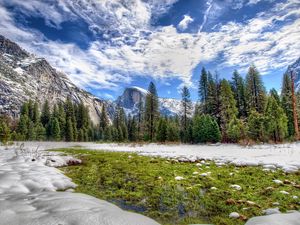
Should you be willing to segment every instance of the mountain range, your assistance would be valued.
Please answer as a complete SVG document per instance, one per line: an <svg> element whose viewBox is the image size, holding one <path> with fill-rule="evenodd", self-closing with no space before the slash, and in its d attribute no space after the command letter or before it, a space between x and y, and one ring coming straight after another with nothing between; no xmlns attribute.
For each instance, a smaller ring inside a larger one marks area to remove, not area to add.
<svg viewBox="0 0 300 225"><path fill-rule="evenodd" d="M138 87L130 87L125 89L123 94L115 101L108 101L100 99L73 84L67 75L54 69L44 58L40 58L28 52L15 43L1 35L0 36L0 114L5 114L17 118L19 114L22 104L30 99L36 100L41 106L47 99L51 105L64 101L69 97L75 103L83 102L88 108L91 119L94 124L98 123L103 104L106 108L110 118L112 118L116 104L120 104L124 109L127 114L135 115L137 111L137 104L140 102L144 103L146 97L147 91ZM180 107L180 100L175 99L159 98L160 108L161 113L165 115L174 115L179 113Z"/></svg>

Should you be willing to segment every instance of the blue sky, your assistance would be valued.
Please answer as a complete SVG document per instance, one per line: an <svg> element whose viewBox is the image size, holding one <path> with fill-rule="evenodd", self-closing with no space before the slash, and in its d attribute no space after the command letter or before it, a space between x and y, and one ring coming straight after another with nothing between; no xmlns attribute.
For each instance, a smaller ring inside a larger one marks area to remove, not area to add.
<svg viewBox="0 0 300 225"><path fill-rule="evenodd" d="M121 94L124 88L128 86L138 86L147 88L149 82L154 81L157 86L159 95L163 97L180 98L180 88L184 85L189 86L193 99L197 100L197 85L201 68L205 67L213 73L218 73L220 78L231 79L233 69L237 69L244 77L250 64L255 64L262 75L267 89L274 88L280 90L281 78L288 65L294 62L300 55L300 2L295 0L172 0L56 0L0 0L0 33L18 43L27 50L47 59L55 68L66 73L71 80L77 85L104 99L114 99Z"/></svg>

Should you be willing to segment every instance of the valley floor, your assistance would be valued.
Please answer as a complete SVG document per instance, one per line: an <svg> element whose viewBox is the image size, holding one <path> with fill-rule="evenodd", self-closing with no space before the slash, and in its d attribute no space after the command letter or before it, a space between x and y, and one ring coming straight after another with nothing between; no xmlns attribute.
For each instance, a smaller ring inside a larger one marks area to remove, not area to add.
<svg viewBox="0 0 300 225"><path fill-rule="evenodd" d="M141 215L124 211L110 203L95 198L88 195L111 201L125 209L139 212L158 220L164 224L168 224L164 218L173 218L172 211L160 217L161 211L152 211L146 214L144 206L155 207L157 196L162 190L154 187L164 187L164 194L166 202L162 205L157 205L164 211L164 204L176 206L179 215L186 214L187 204L200 211L191 211L191 218L202 210L206 218L214 216L215 224L225 225L232 224L244 224L244 216L262 215L268 207L278 207L283 212L294 209L299 210L299 194L300 143L277 145L264 145L245 147L234 145L161 145L154 144L144 145L117 144L77 143L51 142L26 142L23 148L28 150L25 155L23 151L16 151L19 147L13 146L6 148L0 146L0 225L63 224L140 224L155 225L155 221ZM295 211L287 214L277 214L249 219L246 225L283 225L299 225L300 213ZM84 160L82 165L63 168L67 175L71 177L78 187L59 170L48 166L63 166L72 158L42 151L41 150L58 149L77 156ZM194 198L200 194L210 210L204 210L202 203ZM239 219L229 219L229 213L239 211ZM220 217L213 211L214 207L220 211ZM146 190L147 185L158 191ZM103 185L101 190L98 185L101 180ZM77 192L89 194L72 193L75 187ZM172 224L180 224L181 218ZM103 150L98 152L85 150ZM135 190L137 181L139 190ZM186 205L177 205L178 201ZM127 202L136 204L127 206ZM254 166L252 167L235 167L237 166Z"/></svg>

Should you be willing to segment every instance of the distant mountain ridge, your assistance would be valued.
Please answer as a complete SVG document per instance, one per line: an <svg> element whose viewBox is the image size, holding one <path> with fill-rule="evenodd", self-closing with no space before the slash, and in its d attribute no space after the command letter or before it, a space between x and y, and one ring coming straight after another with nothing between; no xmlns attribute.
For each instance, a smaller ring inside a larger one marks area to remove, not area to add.
<svg viewBox="0 0 300 225"><path fill-rule="evenodd" d="M118 97L114 104L118 104L125 109L126 114L136 115L139 111L139 105L141 102L143 106L144 105L148 91L142 88L134 86L130 87L126 87L122 95ZM159 98L159 109L161 114L164 115L171 116L180 115L181 107L181 100L168 98Z"/></svg>
<svg viewBox="0 0 300 225"><path fill-rule="evenodd" d="M39 58L27 52L15 43L0 35L0 114L6 114L15 118L18 117L20 109L22 104L30 99L38 101L41 106L47 99L51 105L64 101L69 97L73 101L78 103L82 101L84 105L88 107L90 116L94 124L98 123L103 104L110 108L110 106L104 101L77 87L69 80L65 74L57 71L43 58Z"/></svg>

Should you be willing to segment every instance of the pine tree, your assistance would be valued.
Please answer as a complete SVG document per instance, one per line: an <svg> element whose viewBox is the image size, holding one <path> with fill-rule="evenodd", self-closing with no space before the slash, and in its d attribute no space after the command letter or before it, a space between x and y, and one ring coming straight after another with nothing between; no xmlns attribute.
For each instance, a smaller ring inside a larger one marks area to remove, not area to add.
<svg viewBox="0 0 300 225"><path fill-rule="evenodd" d="M288 136L290 137L294 136L295 132L294 125L293 111L292 98L292 88L291 77L287 73L283 75L282 85L281 92L281 105L287 117L288 121Z"/></svg>
<svg viewBox="0 0 300 225"><path fill-rule="evenodd" d="M221 110L220 114L221 124L222 135L223 141L227 142L228 140L228 135L227 133L229 124L231 120L237 117L237 113L238 113L236 106L236 102L233 95L230 85L227 80L223 79L221 82L220 89L220 94Z"/></svg>
<svg viewBox="0 0 300 225"><path fill-rule="evenodd" d="M195 143L200 143L213 142L211 143L219 142L221 139L221 135L219 127L215 119L209 115L203 115L199 116L195 116L193 122L193 139Z"/></svg>
<svg viewBox="0 0 300 225"><path fill-rule="evenodd" d="M59 103L58 106L58 116L57 118L59 123L60 131L60 137L64 139L65 135L66 131L65 133L66 125L66 115L65 110L64 103Z"/></svg>
<svg viewBox="0 0 300 225"><path fill-rule="evenodd" d="M161 117L158 122L156 137L156 140L159 142L165 142L167 138L167 122L165 118Z"/></svg>
<svg viewBox="0 0 300 225"><path fill-rule="evenodd" d="M110 126L106 127L104 131L103 138L105 141L112 141L112 128L113 127Z"/></svg>
<svg viewBox="0 0 300 225"><path fill-rule="evenodd" d="M21 115L20 118L19 123L18 121L18 126L17 130L21 140L26 140L28 136L28 129L30 120L29 119L28 115L24 114L25 115Z"/></svg>
<svg viewBox="0 0 300 225"><path fill-rule="evenodd" d="M70 117L67 119L66 128L66 141L70 142L73 141L74 141L74 125L73 127L72 119Z"/></svg>
<svg viewBox="0 0 300 225"><path fill-rule="evenodd" d="M100 116L100 126L104 131L109 124L109 120L107 114L105 105L103 104Z"/></svg>
<svg viewBox="0 0 300 225"><path fill-rule="evenodd" d="M216 119L219 124L220 122L220 104L221 106L220 97L220 82L218 76L218 74L216 73L214 78L210 72L208 72L208 93L206 107L206 114L208 114L212 116Z"/></svg>
<svg viewBox="0 0 300 225"><path fill-rule="evenodd" d="M255 66L251 65L249 69L246 78L246 90L247 100L249 107L248 111L255 110L260 113L263 113L264 111L266 99L266 95L265 88L262 81L261 77Z"/></svg>
<svg viewBox="0 0 300 225"><path fill-rule="evenodd" d="M53 140L59 141L61 138L60 134L61 136L61 134L59 122L57 118L53 117L51 120L50 126L51 132L50 131L51 135L50 135Z"/></svg>
<svg viewBox="0 0 300 225"><path fill-rule="evenodd" d="M189 142L191 141L189 133L189 129L190 119L192 115L192 103L190 98L190 94L188 88L185 86L184 86L181 94L182 95L181 106L182 110L181 108L182 113L181 120L181 125L182 141L185 142Z"/></svg>
<svg viewBox="0 0 300 225"><path fill-rule="evenodd" d="M48 100L46 100L43 105L42 109L41 118L41 122L45 128L47 126L50 120L51 116L49 104Z"/></svg>
<svg viewBox="0 0 300 225"><path fill-rule="evenodd" d="M27 138L25 139L29 140L33 141L31 140L36 140L36 132L35 125L33 121L29 121L28 128Z"/></svg>
<svg viewBox="0 0 300 225"><path fill-rule="evenodd" d="M255 110L251 110L248 119L248 135L252 140L257 141L265 141L266 139L265 123L265 119L264 115L260 113Z"/></svg>
<svg viewBox="0 0 300 225"><path fill-rule="evenodd" d="M72 103L71 99L68 97L65 103L66 121L66 131L65 129L66 134L65 135L67 140L70 141L76 141L77 139L77 133L78 135L77 128L77 124L75 112L77 111L76 109L76 105ZM73 126L72 129L67 126L71 124ZM69 132L72 131L72 134L68 134L67 132ZM72 140L68 140L71 136L72 138ZM71 123L69 123L69 120L71 120Z"/></svg>
<svg viewBox="0 0 300 225"><path fill-rule="evenodd" d="M274 98L279 106L280 104L281 106L281 102L280 97L277 91L275 90L277 89L272 88L270 91L270 96Z"/></svg>
<svg viewBox="0 0 300 225"><path fill-rule="evenodd" d="M159 118L158 102L158 98L156 88L153 82L150 82L147 95L146 94L145 111L145 120L147 132L147 139L151 141L153 141L155 136L156 131L155 126L156 128L156 123L158 116Z"/></svg>
<svg viewBox="0 0 300 225"><path fill-rule="evenodd" d="M230 142L237 143L241 140L246 138L246 130L242 120L235 117L232 119L231 119L230 123L229 123L227 131L228 139Z"/></svg>
<svg viewBox="0 0 300 225"><path fill-rule="evenodd" d="M167 125L167 130L166 137L167 141L172 142L179 141L179 130L178 123L175 121L169 120L171 121L168 121L166 125Z"/></svg>
<svg viewBox="0 0 300 225"><path fill-rule="evenodd" d="M35 101L33 107L32 117L31 120L36 124L39 122L40 118L38 103L39 102Z"/></svg>
<svg viewBox="0 0 300 225"><path fill-rule="evenodd" d="M272 95L268 99L265 113L266 123L266 127L267 133L269 138L276 142L281 142L285 137L287 133L287 118L283 110L279 105L276 100Z"/></svg>
<svg viewBox="0 0 300 225"><path fill-rule="evenodd" d="M8 125L6 120L1 118L0 119L0 143L6 144L10 139L11 138L11 134L10 129Z"/></svg>
<svg viewBox="0 0 300 225"><path fill-rule="evenodd" d="M46 136L46 131L42 124L40 123L41 122L37 123L35 128L36 136L36 140L41 141L45 140Z"/></svg>
<svg viewBox="0 0 300 225"><path fill-rule="evenodd" d="M233 74L231 85L233 93L234 93L234 97L236 101L236 106L238 110L239 114L237 115L241 118L243 118L247 117L247 106L245 88L245 84L243 79L240 75L236 69Z"/></svg>
<svg viewBox="0 0 300 225"><path fill-rule="evenodd" d="M201 74L199 82L199 88L198 92L199 96L199 99L203 106L203 113L207 113L206 102L207 104L208 92L208 75L205 68L203 67L201 71Z"/></svg>

